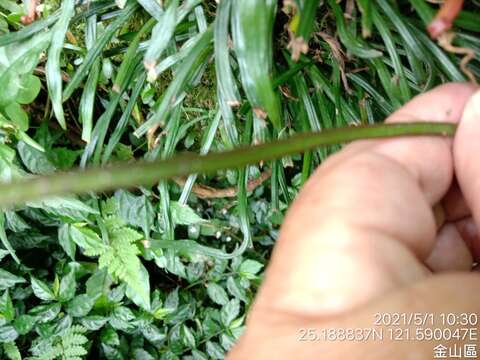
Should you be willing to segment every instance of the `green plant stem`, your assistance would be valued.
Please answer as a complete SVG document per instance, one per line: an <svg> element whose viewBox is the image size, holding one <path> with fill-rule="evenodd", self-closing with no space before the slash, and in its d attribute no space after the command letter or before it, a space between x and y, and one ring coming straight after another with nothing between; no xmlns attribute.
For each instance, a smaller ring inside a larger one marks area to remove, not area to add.
<svg viewBox="0 0 480 360"><path fill-rule="evenodd" d="M0 206L5 207L38 199L43 197L71 193L86 193L91 191L95 192L142 185L150 185L164 179L196 173L209 173L228 168L238 168L263 161L272 160L306 151L317 147L343 143L361 139L381 138L399 136L419 136L423 135L446 136L453 136L457 125L449 123L415 122L399 124L379 124L366 126L337 128L320 132L302 133L289 138L259 145L239 148L226 152L212 153L204 156L198 155L178 155L169 159L150 162L140 161L135 163L119 164L103 168L93 168L24 179L0 186Z"/></svg>

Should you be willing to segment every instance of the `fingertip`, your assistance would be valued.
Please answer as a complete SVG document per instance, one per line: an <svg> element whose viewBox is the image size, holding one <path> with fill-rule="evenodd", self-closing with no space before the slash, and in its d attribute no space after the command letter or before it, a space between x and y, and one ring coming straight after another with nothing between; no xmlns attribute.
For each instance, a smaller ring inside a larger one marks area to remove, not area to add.
<svg viewBox="0 0 480 360"><path fill-rule="evenodd" d="M447 93L451 96L452 95L465 97L470 97L475 91L479 89L478 85L474 84L470 82L450 82L438 86L432 90L434 92L439 91L437 92Z"/></svg>
<svg viewBox="0 0 480 360"><path fill-rule="evenodd" d="M430 121L449 122L459 123L463 110L469 98L478 90L478 86L465 82L450 82L436 87L428 92L418 95L390 116L385 122Z"/></svg>
<svg viewBox="0 0 480 360"><path fill-rule="evenodd" d="M454 165L458 181L467 203L477 224L480 224L480 165L478 161L478 155L480 152L480 91L476 91L469 99L466 105L454 139Z"/></svg>
<svg viewBox="0 0 480 360"><path fill-rule="evenodd" d="M453 224L447 224L441 228L437 236L437 240L433 251L425 261L429 268L435 272L454 271L468 271L472 268L473 260L472 255L467 245L456 226Z"/></svg>
<svg viewBox="0 0 480 360"><path fill-rule="evenodd" d="M376 150L402 164L418 181L430 203L434 204L444 196L451 184L453 173L452 140L448 138L438 137L424 137L412 138L407 137L374 142ZM427 121L459 123L465 105L476 89L474 85L462 82L456 82L442 85L435 88L414 98L390 116L386 121L390 123L400 123L416 121Z"/></svg>

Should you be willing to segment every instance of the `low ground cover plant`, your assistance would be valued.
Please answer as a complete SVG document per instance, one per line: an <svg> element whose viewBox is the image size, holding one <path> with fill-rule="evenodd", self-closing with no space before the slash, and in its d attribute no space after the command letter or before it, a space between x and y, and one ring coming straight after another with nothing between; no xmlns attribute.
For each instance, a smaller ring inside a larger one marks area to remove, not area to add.
<svg viewBox="0 0 480 360"><path fill-rule="evenodd" d="M354 129L364 131L361 136L400 133L406 129L370 128L414 96L447 81L476 81L480 74L479 2L446 1L440 13L448 20L438 24L439 5L422 0L399 1L271 0L168 0L26 1L0 0L0 175L0 338L2 359L222 359L244 330L245 318L261 280L286 210L315 167L340 148L342 141L356 137ZM407 128L411 132L451 134L455 128L444 125ZM342 127L349 128L327 146L317 147L327 138L294 137L304 133L339 134ZM148 170L137 166L139 161L156 163L148 182L141 183ZM195 156L223 152L220 156L201 161ZM271 144L251 151L252 145ZM180 155L168 163L157 162Z"/></svg>

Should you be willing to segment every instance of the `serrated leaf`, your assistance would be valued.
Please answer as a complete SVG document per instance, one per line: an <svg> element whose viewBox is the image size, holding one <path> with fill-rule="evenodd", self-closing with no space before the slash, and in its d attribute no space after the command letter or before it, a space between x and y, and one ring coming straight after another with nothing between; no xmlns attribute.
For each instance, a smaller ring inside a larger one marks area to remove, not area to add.
<svg viewBox="0 0 480 360"><path fill-rule="evenodd" d="M31 309L30 308L29 314L35 316L38 322L42 323L46 323L52 320L57 317L61 310L61 304L57 302L52 303L43 305L39 305Z"/></svg>
<svg viewBox="0 0 480 360"><path fill-rule="evenodd" d="M181 204L179 202L171 201L170 204L170 210L172 215L172 219L175 224L182 225L190 225L202 223L206 223L207 221L203 219L198 215L196 214L194 210L187 205Z"/></svg>
<svg viewBox="0 0 480 360"><path fill-rule="evenodd" d="M150 342L154 345L159 346L167 337L166 333L153 324L149 324L141 328L142 335Z"/></svg>
<svg viewBox="0 0 480 360"><path fill-rule="evenodd" d="M201 261L197 262L190 262L187 267L186 272L187 280L191 283L195 282L201 278L205 271L205 262Z"/></svg>
<svg viewBox="0 0 480 360"><path fill-rule="evenodd" d="M15 319L13 324L17 332L21 335L25 335L31 331L31 330L34 326L36 322L36 317L26 314L22 314Z"/></svg>
<svg viewBox="0 0 480 360"><path fill-rule="evenodd" d="M146 195L136 196L124 190L119 190L115 192L115 198L119 215L126 224L140 227L142 228L147 239L149 238L150 230L153 224L155 216L155 212L152 204Z"/></svg>
<svg viewBox="0 0 480 360"><path fill-rule="evenodd" d="M71 270L68 274L63 277L60 283L59 293L58 296L58 300L61 302L66 302L70 300L75 296L76 286L76 282L75 271Z"/></svg>
<svg viewBox="0 0 480 360"><path fill-rule="evenodd" d="M84 226L78 224L74 224L69 227L69 232L72 240L79 246L84 249L86 255L90 256L94 256L99 255L103 253L109 249L102 241L98 234L92 230Z"/></svg>
<svg viewBox="0 0 480 360"><path fill-rule="evenodd" d="M98 330L104 326L108 321L108 317L105 317L97 315L93 315L91 316L84 316L80 318L80 321L83 326L89 330L94 331Z"/></svg>
<svg viewBox="0 0 480 360"><path fill-rule="evenodd" d="M113 217L104 221L108 230L109 241L110 243L106 251L100 254L98 262L100 268L107 268L109 273L124 281L133 291L137 292L137 296L141 298L141 303L148 307L150 306L149 293L150 289L148 280L147 273L142 271L142 265L138 257L140 252L135 242L143 238L141 234L131 228L125 227L118 227L118 221ZM136 297L134 298L138 301L140 300Z"/></svg>
<svg viewBox="0 0 480 360"><path fill-rule="evenodd" d="M117 332L112 328L110 327L106 327L101 331L100 336L100 341L104 344L115 347L119 345L120 343L120 339Z"/></svg>
<svg viewBox="0 0 480 360"><path fill-rule="evenodd" d="M189 327L185 325L183 325L181 329L181 332L185 345L186 346L190 348L195 348L196 346L196 341L194 335Z"/></svg>
<svg viewBox="0 0 480 360"><path fill-rule="evenodd" d="M180 324L176 324L169 332L169 349L173 352L177 352L181 350L184 346L183 340L181 332L181 328Z"/></svg>
<svg viewBox="0 0 480 360"><path fill-rule="evenodd" d="M136 291L132 286L127 285L125 295L137 305L147 311L151 311L150 304L150 289L149 274L145 267L140 263L139 278L141 284L139 284L143 291L141 292Z"/></svg>
<svg viewBox="0 0 480 360"><path fill-rule="evenodd" d="M155 360L155 359L151 354L146 351L138 348L133 351L134 360Z"/></svg>
<svg viewBox="0 0 480 360"><path fill-rule="evenodd" d="M208 360L208 359L207 355L200 351L196 349L193 349L192 352L192 356L193 360Z"/></svg>
<svg viewBox="0 0 480 360"><path fill-rule="evenodd" d="M8 359L13 360L22 360L22 358L20 352L18 348L14 342L6 342L3 344L3 348L4 352Z"/></svg>
<svg viewBox="0 0 480 360"><path fill-rule="evenodd" d="M90 214L98 214L97 210L91 207L80 200L73 196L52 196L38 201L32 202L28 202L27 205L31 207L44 209L48 211L56 210L60 212L69 210L73 211L84 212Z"/></svg>
<svg viewBox="0 0 480 360"><path fill-rule="evenodd" d="M159 257L155 257L155 261L158 267L163 267L171 273L176 275L182 278L186 278L186 273L185 266L179 257L180 256L176 256L174 251L170 250L165 252L164 256Z"/></svg>
<svg viewBox="0 0 480 360"><path fill-rule="evenodd" d="M228 301L228 296L225 290L219 285L215 283L212 282L208 284L207 289L207 293L211 300L217 304L221 305L225 305Z"/></svg>
<svg viewBox="0 0 480 360"><path fill-rule="evenodd" d="M40 280L35 278L36 277L31 277L31 284L33 292L35 296L42 300L49 301L55 300L55 296L53 292L47 284Z"/></svg>
<svg viewBox="0 0 480 360"><path fill-rule="evenodd" d="M116 318L122 321L126 321L127 322L135 319L135 316L131 309L125 306L119 306L114 309L114 310L112 314L112 317Z"/></svg>
<svg viewBox="0 0 480 360"><path fill-rule="evenodd" d="M15 341L19 335L13 326L9 325L3 325L5 326L0 326L0 343L9 342Z"/></svg>
<svg viewBox="0 0 480 360"><path fill-rule="evenodd" d="M224 333L225 334L221 334L220 339L220 343L224 350L228 351L234 346L236 341L233 337L228 335Z"/></svg>
<svg viewBox="0 0 480 360"><path fill-rule="evenodd" d="M179 306L178 310L172 313L167 315L165 318L165 322L168 324L174 324L181 323L191 318L194 314L194 310L191 304L184 304L180 306Z"/></svg>
<svg viewBox="0 0 480 360"><path fill-rule="evenodd" d="M240 265L239 270L240 275L248 279L253 279L257 277L256 274L262 269L264 265L254 260L248 259L247 259Z"/></svg>
<svg viewBox="0 0 480 360"><path fill-rule="evenodd" d="M15 310L14 310L12 301L8 290L6 290L2 296L0 298L0 317L2 317L8 322L12 321L14 318L15 314Z"/></svg>
<svg viewBox="0 0 480 360"><path fill-rule="evenodd" d="M109 301L116 303L118 303L122 301L124 297L126 284L119 284L121 285L115 287L109 291L107 296Z"/></svg>
<svg viewBox="0 0 480 360"><path fill-rule="evenodd" d="M87 315L92 309L95 302L95 298L93 298L86 294L82 294L75 297L67 304L66 311L73 317L83 317Z"/></svg>
<svg viewBox="0 0 480 360"><path fill-rule="evenodd" d="M62 359L81 359L83 355L87 355L87 352L83 345L88 342L88 338L84 335L86 329L78 325L74 325L65 330L65 331L61 337L62 345Z"/></svg>
<svg viewBox="0 0 480 360"><path fill-rule="evenodd" d="M24 165L26 166L29 171L35 174L40 174L44 175L52 173L56 171L56 167L50 162L47 156L44 152L40 151L23 141L19 141L17 145L17 149Z"/></svg>
<svg viewBox="0 0 480 360"><path fill-rule="evenodd" d="M223 323L225 327L229 327L233 320L239 315L240 309L240 303L238 299L233 299L229 301L222 307L221 311L221 315L222 323Z"/></svg>
<svg viewBox="0 0 480 360"><path fill-rule="evenodd" d="M245 290L243 289L233 277L228 277L227 282L227 289L230 294L246 303L248 302L248 301Z"/></svg>
<svg viewBox="0 0 480 360"><path fill-rule="evenodd" d="M176 289L170 292L165 300L164 306L166 309L170 309L170 311L176 311L179 305L179 297L178 288L176 288Z"/></svg>
<svg viewBox="0 0 480 360"><path fill-rule="evenodd" d="M0 290L4 290L14 286L17 284L21 283L25 283L26 281L24 278L17 276L5 270L1 269L0 270Z"/></svg>
<svg viewBox="0 0 480 360"><path fill-rule="evenodd" d="M64 224L58 228L58 237L59 243L67 255L73 260L75 260L76 245L74 241L71 239L70 235L69 224Z"/></svg>
<svg viewBox="0 0 480 360"><path fill-rule="evenodd" d="M17 212L13 211L5 211L6 225L6 227L14 232L20 232L31 229L31 226L28 224L26 222Z"/></svg>
<svg viewBox="0 0 480 360"><path fill-rule="evenodd" d="M223 327L221 326L220 311L216 309L208 308L210 309L207 309L205 318L202 324L202 330L206 337L212 337L214 336L218 333L222 331Z"/></svg>
<svg viewBox="0 0 480 360"><path fill-rule="evenodd" d="M219 360L224 359L225 352L221 347L220 345L211 341L207 341L206 344L206 350L211 359L217 359Z"/></svg>
<svg viewBox="0 0 480 360"><path fill-rule="evenodd" d="M106 269L97 269L90 277L86 282L86 293L92 298L96 298L102 295L107 295L109 291L110 287L112 283L112 280Z"/></svg>

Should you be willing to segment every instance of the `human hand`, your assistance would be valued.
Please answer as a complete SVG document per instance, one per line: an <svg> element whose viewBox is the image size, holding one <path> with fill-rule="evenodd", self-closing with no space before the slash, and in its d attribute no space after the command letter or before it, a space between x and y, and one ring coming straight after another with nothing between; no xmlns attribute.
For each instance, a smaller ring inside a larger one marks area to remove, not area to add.
<svg viewBox="0 0 480 360"><path fill-rule="evenodd" d="M445 328L439 314L480 314L480 276L471 270L474 260L480 258L480 243L475 225L480 223L480 91L473 95L475 87L465 84L454 83L441 86L415 98L388 118L386 122L402 122L418 120L460 122L454 139L435 137L410 137L353 142L323 163L311 177L288 212L263 282L247 320L247 330L229 355L229 359L386 359L433 359L433 347L441 343L446 346L455 343L479 343L471 338L447 341L395 341L387 326L374 325L375 314L432 314L433 322L423 327ZM301 341L302 332L310 329L321 338L323 330L332 329L384 329L385 340L343 341ZM414 333L418 327L411 324L397 327Z"/></svg>

